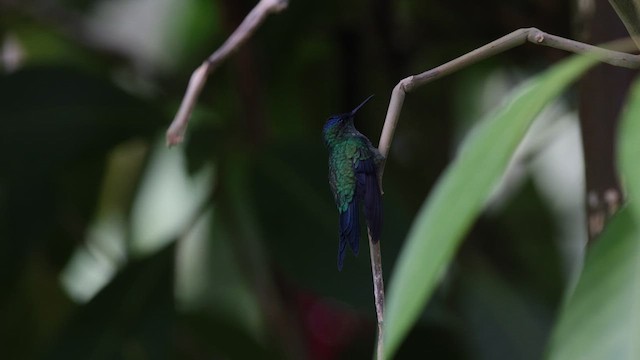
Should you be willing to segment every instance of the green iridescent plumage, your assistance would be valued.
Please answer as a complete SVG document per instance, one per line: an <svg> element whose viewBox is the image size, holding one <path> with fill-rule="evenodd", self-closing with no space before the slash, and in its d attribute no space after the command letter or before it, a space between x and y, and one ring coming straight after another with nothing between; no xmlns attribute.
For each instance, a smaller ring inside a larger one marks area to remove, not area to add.
<svg viewBox="0 0 640 360"><path fill-rule="evenodd" d="M342 268L347 243L355 254L358 255L360 230L359 219L359 206L363 206L366 219L373 241L379 241L382 221L382 205L378 179L378 166L384 158L365 136L356 130L353 122L355 113L371 98L371 96L351 112L330 117L323 128L324 139L329 151L329 181L339 213L340 221L340 236L338 258L338 269Z"/></svg>

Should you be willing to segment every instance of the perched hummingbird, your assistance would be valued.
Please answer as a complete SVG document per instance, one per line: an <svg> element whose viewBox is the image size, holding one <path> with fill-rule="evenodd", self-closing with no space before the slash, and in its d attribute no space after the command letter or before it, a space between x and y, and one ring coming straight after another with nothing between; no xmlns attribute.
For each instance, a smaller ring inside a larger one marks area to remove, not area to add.
<svg viewBox="0 0 640 360"><path fill-rule="evenodd" d="M338 270L342 270L346 249L347 242L353 253L358 256L359 248L360 227L359 220L359 208L361 204L373 243L380 239L382 221L382 207L381 190L379 184L378 169L384 158L368 139L354 127L354 117L357 111L374 96L371 95L353 110L348 113L331 116L326 122L323 128L323 137L329 152L329 182L339 213L339 229Z"/></svg>

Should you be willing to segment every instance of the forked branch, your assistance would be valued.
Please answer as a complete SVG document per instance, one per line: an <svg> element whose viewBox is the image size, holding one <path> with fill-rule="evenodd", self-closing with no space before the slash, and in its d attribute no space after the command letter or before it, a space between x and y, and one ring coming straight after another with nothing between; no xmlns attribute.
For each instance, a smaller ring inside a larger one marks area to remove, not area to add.
<svg viewBox="0 0 640 360"><path fill-rule="evenodd" d="M595 57L600 61L614 66L635 69L640 67L640 56L602 48L546 33L536 28L527 28L517 30L479 48L437 67L419 74L402 79L393 89L383 128L379 145L379 150L386 160L406 94L421 86L462 69L490 57L528 42L538 45L546 46L579 54L588 54ZM380 172L384 171L384 165Z"/></svg>
<svg viewBox="0 0 640 360"><path fill-rule="evenodd" d="M394 134L406 94L421 86L502 52L529 42L575 53L587 53L602 62L619 67L632 68L640 68L640 56L606 49L549 34L535 28L520 29L444 64L425 72L402 79L393 89L384 124L378 148L381 154L387 159ZM370 247L376 311L378 319L378 342L376 348L376 356L378 360L384 360L384 329L383 325L384 309L384 289L382 279L382 269L379 242L375 244L369 241ZM380 181L381 181L385 163L383 162L379 171Z"/></svg>

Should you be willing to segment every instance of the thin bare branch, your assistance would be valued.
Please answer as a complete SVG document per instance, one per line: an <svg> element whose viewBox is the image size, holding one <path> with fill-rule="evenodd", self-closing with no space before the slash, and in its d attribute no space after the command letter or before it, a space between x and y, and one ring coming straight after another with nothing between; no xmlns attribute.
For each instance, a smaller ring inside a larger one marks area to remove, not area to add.
<svg viewBox="0 0 640 360"><path fill-rule="evenodd" d="M198 97L206 81L209 74L214 70L226 59L239 48L251 37L258 27L262 24L269 14L277 13L285 9L288 4L288 0L260 0L260 2L255 6L238 27L222 45L222 46L204 61L193 73L190 79L186 92L179 109L166 134L166 141L168 146L179 144L183 139L188 122Z"/></svg>
<svg viewBox="0 0 640 360"><path fill-rule="evenodd" d="M497 54L529 42L575 53L588 54L595 57L600 61L615 66L635 69L640 67L640 56L602 48L572 40L546 33L536 28L527 28L517 30L494 41L457 58L437 67L419 74L407 77L399 82L393 90L387 112L379 145L379 151L387 159L391 142L395 131L406 93L410 92L419 87ZM384 165L380 172L384 171Z"/></svg>
<svg viewBox="0 0 640 360"><path fill-rule="evenodd" d="M377 336L375 358L379 360L382 360L384 355L384 332L383 328L384 320L384 306L385 302L383 274L381 256L380 241L374 242L369 234L369 244L372 274L374 290L374 299L377 321Z"/></svg>

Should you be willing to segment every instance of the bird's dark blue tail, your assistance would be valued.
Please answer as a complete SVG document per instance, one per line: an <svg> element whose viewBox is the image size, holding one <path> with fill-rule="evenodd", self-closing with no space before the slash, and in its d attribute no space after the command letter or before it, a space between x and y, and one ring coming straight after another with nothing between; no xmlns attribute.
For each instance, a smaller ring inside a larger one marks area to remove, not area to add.
<svg viewBox="0 0 640 360"><path fill-rule="evenodd" d="M355 196L345 212L340 213L340 235L338 257L338 268L341 272L343 265L343 263L346 251L347 242L356 256L359 252L359 243L360 231L358 207L358 200Z"/></svg>

